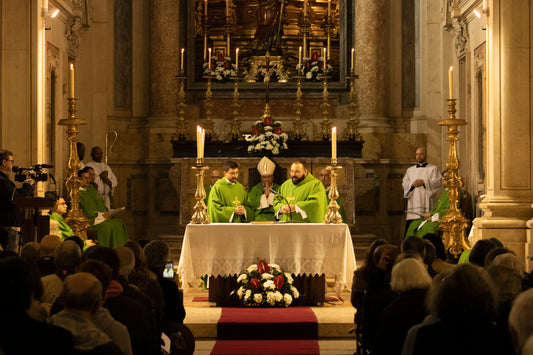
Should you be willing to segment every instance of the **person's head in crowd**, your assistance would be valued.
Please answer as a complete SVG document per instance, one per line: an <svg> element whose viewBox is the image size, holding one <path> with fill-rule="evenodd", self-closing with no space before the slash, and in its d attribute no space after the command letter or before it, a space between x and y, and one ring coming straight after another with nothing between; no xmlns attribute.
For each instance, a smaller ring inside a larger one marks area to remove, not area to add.
<svg viewBox="0 0 533 355"><path fill-rule="evenodd" d="M72 241L76 243L82 252L84 249L84 243L82 239L80 237L76 236L72 236L65 238L65 241Z"/></svg>
<svg viewBox="0 0 533 355"><path fill-rule="evenodd" d="M147 244L144 249L145 256L148 269L155 273L157 275L161 275L165 267L169 254L169 250L168 246L165 242L158 240L154 240Z"/></svg>
<svg viewBox="0 0 533 355"><path fill-rule="evenodd" d="M80 267L80 271L89 273L95 276L100 282L102 286L103 292L103 297L105 298L106 291L112 279L112 271L110 267L105 263L99 260L94 259L90 259L83 262Z"/></svg>
<svg viewBox="0 0 533 355"><path fill-rule="evenodd" d="M111 248L99 246L96 246L87 251L84 255L84 261L92 259L99 260L105 263L111 268L112 272L112 280L118 280L119 276L120 265L120 261L116 251Z"/></svg>
<svg viewBox="0 0 533 355"><path fill-rule="evenodd" d="M395 263L398 263L406 259L410 259L410 258L419 260L419 261L423 263L423 260L419 253L416 252L412 250L408 250L408 251L403 252L398 255L395 261Z"/></svg>
<svg viewBox="0 0 533 355"><path fill-rule="evenodd" d="M414 236L409 236L404 239L401 245L401 252L405 252L411 250L417 252L423 258L424 258L425 248L423 240L421 238Z"/></svg>
<svg viewBox="0 0 533 355"><path fill-rule="evenodd" d="M506 313L505 316L506 320L510 310L510 306L516 297L522 290L522 276L515 270L506 266L490 264L486 269L487 274L489 275L495 287L497 304L508 308L500 310Z"/></svg>
<svg viewBox="0 0 533 355"><path fill-rule="evenodd" d="M115 249L120 261L120 267L119 271L120 275L125 277L127 279L133 270L135 266L135 257L133 252L130 248L126 247L119 247Z"/></svg>
<svg viewBox="0 0 533 355"><path fill-rule="evenodd" d="M484 265L486 269L498 255L509 253L514 253L513 251L507 248L503 247L496 247L488 252L485 258Z"/></svg>
<svg viewBox="0 0 533 355"><path fill-rule="evenodd" d="M22 257L26 260L36 263L39 260L40 256L40 247L39 243L35 242L28 242L22 247L20 255Z"/></svg>
<svg viewBox="0 0 533 355"><path fill-rule="evenodd" d="M94 162L101 162L103 158L103 152L102 148L98 146L94 146L91 150L91 156Z"/></svg>
<svg viewBox="0 0 533 355"><path fill-rule="evenodd" d="M63 284L63 289L60 297L63 305L67 310L81 312L81 314L93 314L102 306L102 285L94 275L86 272L81 272L67 276Z"/></svg>
<svg viewBox="0 0 533 355"><path fill-rule="evenodd" d="M398 255L398 249L396 246L389 244L385 244L377 247L374 253L374 261L377 267L378 268L386 272L390 272L393 266Z"/></svg>
<svg viewBox="0 0 533 355"><path fill-rule="evenodd" d="M444 245L442 239L442 237L437 235L433 233L428 233L423 236L423 239L427 240L431 242L435 248L436 256L439 259L446 261L446 253Z"/></svg>
<svg viewBox="0 0 533 355"><path fill-rule="evenodd" d="M124 244L124 247L127 247L131 249L134 255L135 261L135 269L141 268L146 268L146 261L143 248L138 242L134 241L129 241Z"/></svg>
<svg viewBox="0 0 533 355"><path fill-rule="evenodd" d="M371 244L368 249L363 266L364 267L371 268L372 270L376 268L377 267L375 262L374 261L374 253L377 247L381 245L387 244L387 242L383 239L375 239Z"/></svg>
<svg viewBox="0 0 533 355"><path fill-rule="evenodd" d="M496 245L496 247L504 247L503 243L498 239L494 237L489 238L487 239Z"/></svg>
<svg viewBox="0 0 533 355"><path fill-rule="evenodd" d="M517 354L520 354L523 347L526 342L533 334L533 289L529 289L518 295L514 302L509 315L509 331Z"/></svg>
<svg viewBox="0 0 533 355"><path fill-rule="evenodd" d="M7 174L13 171L12 170L14 164L14 160L13 153L10 151L2 149L0 149L0 171L5 172L3 173Z"/></svg>
<svg viewBox="0 0 533 355"><path fill-rule="evenodd" d="M54 262L56 266L58 276L62 279L69 275L77 272L79 268L81 261L81 252L79 246L75 242L71 241L65 241L56 248L54 259Z"/></svg>
<svg viewBox="0 0 533 355"><path fill-rule="evenodd" d="M495 316L495 301L494 288L490 279L481 268L470 263L459 265L444 278L433 300L433 304L432 311L443 321L461 322L462 319L493 320Z"/></svg>
<svg viewBox="0 0 533 355"><path fill-rule="evenodd" d="M482 267L484 266L486 255L493 249L497 247L492 241L488 240L478 240L472 248L469 258L469 262L475 265Z"/></svg>
<svg viewBox="0 0 533 355"><path fill-rule="evenodd" d="M48 234L50 235L46 235L41 239L40 246L40 257L52 257L55 255L55 251L57 247L61 244L61 240L60 236Z"/></svg>
<svg viewBox="0 0 533 355"><path fill-rule="evenodd" d="M77 152L78 157L80 161L81 162L82 162L85 156L85 149L86 151L85 145L81 142L77 141L79 142L76 142Z"/></svg>
<svg viewBox="0 0 533 355"><path fill-rule="evenodd" d="M34 275L28 262L17 256L13 256L4 252L0 252L0 285L2 285L2 292L0 292L0 303L2 306L2 318L11 315L19 315L25 313L31 304L32 293L34 289Z"/></svg>
<svg viewBox="0 0 533 355"><path fill-rule="evenodd" d="M428 290L431 284L431 278L428 274L425 267L419 259L409 258L396 263L392 268L391 281L391 289L398 293L403 293L412 290L417 289Z"/></svg>
<svg viewBox="0 0 533 355"><path fill-rule="evenodd" d="M524 345L522 349L522 355L529 355L533 354L533 335L531 335L528 339Z"/></svg>
<svg viewBox="0 0 533 355"><path fill-rule="evenodd" d="M436 258L436 250L434 246L429 240L423 239L422 240L424 243L424 247L425 249L423 261L425 265L430 266L435 262Z"/></svg>
<svg viewBox="0 0 533 355"><path fill-rule="evenodd" d="M522 261L513 253L506 253L496 256L494 259L491 263L491 265L500 265L508 267L516 271L519 275L523 276L524 274L524 265Z"/></svg>
<svg viewBox="0 0 533 355"><path fill-rule="evenodd" d="M211 172L210 181L210 185L213 186L222 176L221 172L218 170L212 170Z"/></svg>

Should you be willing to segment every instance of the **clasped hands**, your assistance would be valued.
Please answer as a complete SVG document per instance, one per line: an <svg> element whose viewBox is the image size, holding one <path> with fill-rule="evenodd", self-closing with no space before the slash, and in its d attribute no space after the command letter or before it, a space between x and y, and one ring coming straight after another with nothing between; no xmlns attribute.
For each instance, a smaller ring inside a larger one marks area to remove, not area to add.
<svg viewBox="0 0 533 355"><path fill-rule="evenodd" d="M238 205L240 206L236 206L234 210L234 213L240 215L244 215L245 213L245 207L242 205Z"/></svg>
<svg viewBox="0 0 533 355"><path fill-rule="evenodd" d="M424 180L422 179L417 179L413 182L412 186L415 187L419 187L424 185Z"/></svg>
<svg viewBox="0 0 533 355"><path fill-rule="evenodd" d="M110 179L108 177L108 172L109 171L105 170L99 176L102 181L106 184L110 186L112 185L112 183Z"/></svg>
<svg viewBox="0 0 533 355"><path fill-rule="evenodd" d="M280 212L282 213L286 213L295 212L296 210L296 208L294 204L289 204L291 205L284 205L280 208Z"/></svg>

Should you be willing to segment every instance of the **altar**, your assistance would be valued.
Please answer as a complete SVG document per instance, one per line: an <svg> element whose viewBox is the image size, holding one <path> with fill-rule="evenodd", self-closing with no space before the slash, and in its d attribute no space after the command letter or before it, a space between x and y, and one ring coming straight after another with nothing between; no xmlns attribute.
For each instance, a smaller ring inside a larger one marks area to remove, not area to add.
<svg viewBox="0 0 533 355"><path fill-rule="evenodd" d="M178 266L178 272L184 289L198 285L201 276L208 275L213 285L210 285L210 300L219 303L229 295L215 295L214 292L229 292L228 287L234 278L252 264L256 263L261 259L277 264L285 271L299 277L311 276L305 287L309 288L308 296L316 303L324 300L325 288L325 276L335 277L337 287L351 287L352 277L356 267L352 240L348 226L344 224L292 224L288 223L268 224L245 224L216 223L205 225L187 225ZM313 290L323 294L313 295L309 294ZM224 278L229 278L229 282L224 283Z"/></svg>

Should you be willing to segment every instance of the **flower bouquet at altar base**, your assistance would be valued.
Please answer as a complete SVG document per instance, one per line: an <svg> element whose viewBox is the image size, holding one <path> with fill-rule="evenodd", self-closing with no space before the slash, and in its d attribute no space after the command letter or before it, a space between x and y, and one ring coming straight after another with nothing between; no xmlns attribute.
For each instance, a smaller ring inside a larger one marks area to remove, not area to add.
<svg viewBox="0 0 533 355"><path fill-rule="evenodd" d="M232 78L237 76L235 69L235 64L232 63L231 57L225 57L221 54L217 54L210 57L210 63L203 63L203 76L213 76L215 81L223 82L230 81Z"/></svg>
<svg viewBox="0 0 533 355"><path fill-rule="evenodd" d="M246 141L250 143L248 147L248 154L253 155L262 156L277 155L282 151L288 149L287 143L288 139L288 135L283 132L280 121L273 121L271 116L269 104L266 104L264 113L261 120L256 121L252 129L252 134L245 134L244 137Z"/></svg>
<svg viewBox="0 0 533 355"><path fill-rule="evenodd" d="M304 60L304 64L297 64L296 69L299 75L304 75L306 81L318 82L323 80L323 75L331 75L333 72L333 67L327 63L325 73L324 70L324 58L320 56L318 52L314 52L311 54L311 58Z"/></svg>
<svg viewBox="0 0 533 355"><path fill-rule="evenodd" d="M264 260L260 260L257 264L253 264L247 268L247 270L238 276L237 283L241 286L236 290L232 291L231 295L235 296L241 301L244 306L251 307L288 307L295 299L299 298L299 291L292 285L293 279L289 273L285 272L276 264L269 264Z"/></svg>

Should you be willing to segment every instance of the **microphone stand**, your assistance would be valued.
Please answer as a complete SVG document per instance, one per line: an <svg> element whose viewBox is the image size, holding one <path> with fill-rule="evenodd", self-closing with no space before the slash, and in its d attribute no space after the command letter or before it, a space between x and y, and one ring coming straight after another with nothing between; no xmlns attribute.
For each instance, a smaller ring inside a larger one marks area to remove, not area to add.
<svg viewBox="0 0 533 355"><path fill-rule="evenodd" d="M286 202L287 206L289 209L289 213L290 223L293 223L292 212L292 208L291 210L290 205L286 197L271 188L270 187L270 192L274 193L276 195L281 197Z"/></svg>

